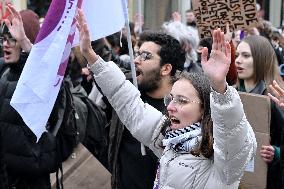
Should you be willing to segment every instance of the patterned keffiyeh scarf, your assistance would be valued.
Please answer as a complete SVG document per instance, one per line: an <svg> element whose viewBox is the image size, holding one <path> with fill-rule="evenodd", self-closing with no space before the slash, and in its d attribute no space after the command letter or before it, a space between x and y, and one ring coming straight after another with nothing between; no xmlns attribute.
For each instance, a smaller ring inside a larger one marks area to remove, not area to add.
<svg viewBox="0 0 284 189"><path fill-rule="evenodd" d="M165 138L163 140L163 146L168 147L169 147L177 152L190 152L198 146L200 141L201 141L201 127L199 122L184 128L175 130L168 129L166 132ZM157 189L159 188L160 180L160 165L158 165L153 189Z"/></svg>
<svg viewBox="0 0 284 189"><path fill-rule="evenodd" d="M166 131L166 133L165 137L162 142L163 142L163 146L172 148L173 150L178 151L190 152L193 149L197 147L201 138L201 130L200 123L198 122L186 127L181 129L173 130L170 129Z"/></svg>

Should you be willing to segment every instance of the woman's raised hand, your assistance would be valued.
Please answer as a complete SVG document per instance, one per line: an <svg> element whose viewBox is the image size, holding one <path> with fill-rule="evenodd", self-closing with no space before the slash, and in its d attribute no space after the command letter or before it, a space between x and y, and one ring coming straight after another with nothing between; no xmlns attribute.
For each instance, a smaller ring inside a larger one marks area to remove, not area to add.
<svg viewBox="0 0 284 189"><path fill-rule="evenodd" d="M230 42L225 42L224 35L224 33L219 29L213 31L213 41L211 54L209 59L207 58L208 56L208 50L206 47L202 49L201 60L202 67L205 74L209 77L211 84L212 88L216 91L220 93L224 93L226 90L226 76L228 72L231 61L231 47L229 43Z"/></svg>
<svg viewBox="0 0 284 189"><path fill-rule="evenodd" d="M93 49L92 50L90 35L86 20L82 10L80 9L78 9L78 13L76 17L77 21L77 27L79 31L80 50L82 54L87 60L89 64L96 62L97 58L97 56Z"/></svg>

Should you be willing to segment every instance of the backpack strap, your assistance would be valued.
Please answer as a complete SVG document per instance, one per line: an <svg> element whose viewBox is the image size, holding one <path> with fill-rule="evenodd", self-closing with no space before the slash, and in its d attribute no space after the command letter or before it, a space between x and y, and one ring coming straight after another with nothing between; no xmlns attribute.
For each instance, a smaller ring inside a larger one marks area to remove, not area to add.
<svg viewBox="0 0 284 189"><path fill-rule="evenodd" d="M61 125L63 121L65 110L65 106L67 105L64 105L64 107L59 107L58 110L58 119L55 126L52 131L53 136L56 136L58 132L58 129L59 131ZM65 95L66 97L66 94Z"/></svg>
<svg viewBox="0 0 284 189"><path fill-rule="evenodd" d="M59 166L56 172L56 189L64 189L63 180L63 170L62 161L62 157L60 151L62 151L58 148L60 148L60 144L59 146L58 142L57 140L57 147L58 145L57 152L59 155L59 157L60 161ZM59 177L59 172L61 175L61 177Z"/></svg>

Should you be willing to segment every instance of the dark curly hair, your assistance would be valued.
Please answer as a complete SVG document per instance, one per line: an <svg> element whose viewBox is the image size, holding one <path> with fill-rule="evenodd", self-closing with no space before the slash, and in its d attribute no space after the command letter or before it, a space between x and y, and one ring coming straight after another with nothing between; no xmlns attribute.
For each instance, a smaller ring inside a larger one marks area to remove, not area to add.
<svg viewBox="0 0 284 189"><path fill-rule="evenodd" d="M201 129L202 139L200 144L198 148L191 151L191 154L198 156L202 155L207 158L211 158L214 152L213 147L213 141L214 143L213 134L213 123L211 118L210 99L210 94L211 90L210 88L209 79L202 73L191 73L183 71L181 74L177 76L175 80L186 80L190 82L198 93L198 95L202 103L202 108L204 112L201 121ZM162 133L164 136L166 129L171 125L170 120L168 116L167 117L167 118L163 124L162 127Z"/></svg>
<svg viewBox="0 0 284 189"><path fill-rule="evenodd" d="M160 63L161 65L170 64L172 65L172 69L171 76L174 76L177 70L183 70L183 66L185 61L185 54L184 50L182 50L180 43L176 39L169 35L162 32L146 31L144 31L144 32L140 34L139 39L138 45L139 47L145 42L151 41L161 46L161 48L159 52L158 53L161 59Z"/></svg>

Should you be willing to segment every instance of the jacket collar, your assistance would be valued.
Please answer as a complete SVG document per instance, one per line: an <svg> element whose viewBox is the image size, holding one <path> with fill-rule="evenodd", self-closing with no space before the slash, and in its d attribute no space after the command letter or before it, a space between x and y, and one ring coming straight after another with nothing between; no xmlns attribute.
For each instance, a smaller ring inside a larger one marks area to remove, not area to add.
<svg viewBox="0 0 284 189"><path fill-rule="evenodd" d="M252 90L248 91L245 90L244 81L242 81L244 80L240 81L240 88L239 86L238 91L251 93L258 94L265 94L266 90L266 86L264 81L262 79Z"/></svg>

